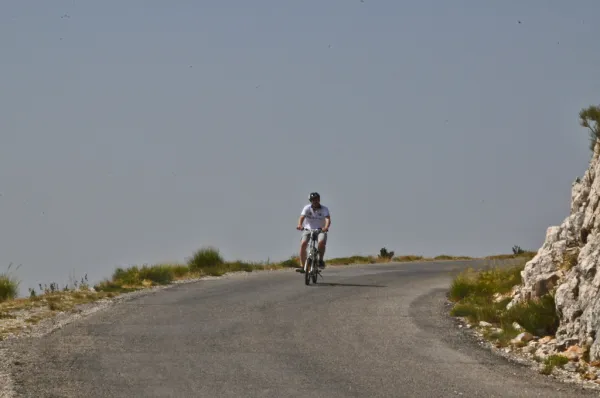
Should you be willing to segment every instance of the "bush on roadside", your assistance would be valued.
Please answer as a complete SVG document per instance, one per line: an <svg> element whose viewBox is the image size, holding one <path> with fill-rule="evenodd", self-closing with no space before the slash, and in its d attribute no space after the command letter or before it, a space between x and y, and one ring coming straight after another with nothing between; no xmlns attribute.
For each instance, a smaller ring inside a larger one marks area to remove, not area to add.
<svg viewBox="0 0 600 398"><path fill-rule="evenodd" d="M189 266L181 264L177 264L179 265L175 265L171 266L173 274L176 277L183 277L191 272Z"/></svg>
<svg viewBox="0 0 600 398"><path fill-rule="evenodd" d="M526 252L519 246L518 245L514 245L512 249L514 255L520 255Z"/></svg>
<svg viewBox="0 0 600 398"><path fill-rule="evenodd" d="M8 300L13 299L17 296L18 290L19 282L12 277L6 274L0 274L0 302Z"/></svg>
<svg viewBox="0 0 600 398"><path fill-rule="evenodd" d="M516 304L504 313L504 319L506 323L516 322L526 330L535 335L555 335L559 325L559 319L557 314L554 295L547 294L539 298Z"/></svg>
<svg viewBox="0 0 600 398"><path fill-rule="evenodd" d="M174 278L175 274L173 266L167 265L155 265L151 266L145 265L141 267L133 266L126 269L119 267L115 270L112 277L112 281L117 282L123 285L137 286L142 284L146 280L153 282L153 283L162 285L170 283Z"/></svg>
<svg viewBox="0 0 600 398"><path fill-rule="evenodd" d="M521 272L523 265L505 268L492 268L484 270L476 271L472 268L467 269L455 277L450 287L449 298L454 301L458 301L465 298L476 297L490 299L497 293L504 294L510 292L513 287L521 283Z"/></svg>
<svg viewBox="0 0 600 398"><path fill-rule="evenodd" d="M12 267L12 263L10 263L5 273L0 274L0 302L16 298L18 294L18 290L20 283L16 278L10 275L10 268ZM17 269L21 266L19 265Z"/></svg>
<svg viewBox="0 0 600 398"><path fill-rule="evenodd" d="M278 264L282 267L292 267L290 268L298 267L299 265L299 258L297 255L293 255L288 258L288 259L281 262Z"/></svg>
<svg viewBox="0 0 600 398"><path fill-rule="evenodd" d="M219 250L213 247L203 247L195 252L192 257L188 261L188 265L191 271L197 271L201 269L215 267L223 264L224 260L219 251Z"/></svg>
<svg viewBox="0 0 600 398"><path fill-rule="evenodd" d="M493 337L504 343L519 332L512 327L514 321L533 335L554 335L559 325L559 320L555 306L554 296L551 294L514 305L510 309L506 308L511 299L510 293L513 287L521 283L521 270L525 267L522 265L504 268L494 268L478 271L467 269L455 277L451 284L448 295L449 299L455 303L451 311L451 315L466 318L473 324L485 321L500 327L504 333Z"/></svg>
<svg viewBox="0 0 600 398"><path fill-rule="evenodd" d="M393 251L388 251L387 248L384 247L380 249L380 252L378 257L381 259L392 259L394 256L395 252Z"/></svg>
<svg viewBox="0 0 600 398"><path fill-rule="evenodd" d="M215 276L220 276L230 272L237 272L241 271L248 272L252 272L260 266L249 263L242 261L234 261L232 262L225 262L211 266L208 266L201 269L201 272L206 275Z"/></svg>

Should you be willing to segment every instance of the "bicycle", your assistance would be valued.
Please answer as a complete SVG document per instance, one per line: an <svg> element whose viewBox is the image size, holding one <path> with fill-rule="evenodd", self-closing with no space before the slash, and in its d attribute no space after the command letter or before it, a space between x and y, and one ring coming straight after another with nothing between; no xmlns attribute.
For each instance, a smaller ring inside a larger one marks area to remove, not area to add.
<svg viewBox="0 0 600 398"><path fill-rule="evenodd" d="M304 228L303 231L310 231L309 238L308 253L305 264L303 266L305 277L305 284L309 286L311 278L312 278L313 283L317 283L318 276L321 275L321 279L322 277L321 272L318 266L319 262L318 252L317 245L319 233L323 231L320 229L312 229ZM302 272L299 269L298 272Z"/></svg>

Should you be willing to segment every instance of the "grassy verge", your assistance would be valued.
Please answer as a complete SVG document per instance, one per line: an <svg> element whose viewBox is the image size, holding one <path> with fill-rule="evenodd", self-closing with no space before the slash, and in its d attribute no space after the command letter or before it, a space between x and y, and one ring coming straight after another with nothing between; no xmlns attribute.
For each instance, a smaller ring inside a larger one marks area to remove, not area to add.
<svg viewBox="0 0 600 398"><path fill-rule="evenodd" d="M519 347L526 344L518 339L514 340L520 333L527 332L532 336L540 337L545 336L554 337L559 324L559 319L555 309L554 295L550 294L515 305L509 309L505 308L511 300L513 287L521 284L521 271L525 268L526 259L519 266L497 267L476 271L472 269L467 269L456 276L452 282L449 290L448 297L454 304L450 312L452 316L465 318L470 323L477 326L483 321L489 323L482 330L483 336L497 347L515 346ZM568 362L564 356L554 355L544 359L542 373L550 374L555 366L561 366Z"/></svg>
<svg viewBox="0 0 600 398"><path fill-rule="evenodd" d="M296 267L297 261L294 257L278 263L256 263L240 261L225 261L217 249L209 247L200 249L184 263L163 264L136 266L125 268L119 267L114 270L112 276L90 287L86 276L79 281L60 287L56 282L49 285L38 285L39 289L29 288L29 297L17 298L18 284L14 278L6 273L0 275L0 340L12 333L17 334L44 319L61 312L78 312L79 305L115 297L121 294L158 286L170 284L178 280L194 279L210 276L220 276L230 272L248 272Z"/></svg>
<svg viewBox="0 0 600 398"><path fill-rule="evenodd" d="M437 261L450 260L454 261L461 260L472 260L476 258L465 256L461 256L441 255L434 257L428 257L417 255L382 256L380 255L376 256L372 255L366 256L354 255L356 256L334 258L325 260L328 265L339 265L362 264L388 263L391 262L414 262Z"/></svg>
<svg viewBox="0 0 600 398"><path fill-rule="evenodd" d="M114 271L111 279L107 279L94 286L95 291L116 291L140 289L155 285L166 285L178 280L201 278L207 276L220 276L232 272L250 272L264 270L273 270L294 267L298 264L293 257L287 260L276 263L265 263L238 261L225 261L217 249L210 247L198 250L186 263L178 264L159 264L151 266L146 265L141 267L135 266L126 269L118 268Z"/></svg>
<svg viewBox="0 0 600 398"><path fill-rule="evenodd" d="M116 294L133 291L159 285L166 285L178 280L201 278L205 276L220 276L230 272L248 272L289 268L298 266L299 260L297 254L283 261L272 262L225 261L218 249L211 247L204 247L197 251L184 263L178 263L147 265L140 266L136 265L126 268L119 267L115 269L111 277L104 280L90 288L87 282L87 276L79 282L75 282L70 286L59 287L58 283L43 286L39 284L39 290L29 288L30 298L17 299L19 282L7 272L0 274L0 304L8 301L21 302L32 300L37 303L44 300L39 296L58 297L70 297L75 294L76 301L81 301L79 297L84 290L86 299L91 300L96 292L99 298L107 297L106 293ZM391 256L384 250L384 255L354 256L326 259L327 265L369 264L387 262L406 262L448 259L471 259L465 256L450 256L444 255L431 258L415 255Z"/></svg>
<svg viewBox="0 0 600 398"><path fill-rule="evenodd" d="M127 268L119 267L115 269L111 276L92 286L88 283L87 275L79 281L61 287L54 282L49 285L38 285L39 289L30 288L28 297L18 297L19 283L12 275L7 272L0 274L0 340L9 333L16 333L60 312L79 312L78 305L115 297L121 294L149 288L155 286L167 285L179 280L197 279L209 276L220 276L230 272L250 272L291 268L297 267L299 263L298 256L292 256L284 261L274 262L225 261L217 248L205 247L197 251L183 263L179 263L132 266ZM367 264L387 262L403 262L471 259L471 257L443 255L431 258L415 255L395 256L393 252L383 249L378 256L355 256L326 259L327 265Z"/></svg>
<svg viewBox="0 0 600 398"><path fill-rule="evenodd" d="M523 251L521 252L510 254L505 254L493 255L484 257L484 259L493 260L498 260L517 259L524 260L522 261L526 262L532 259L538 253L534 251Z"/></svg>
<svg viewBox="0 0 600 398"><path fill-rule="evenodd" d="M140 266L136 265L126 268L119 267L114 270L112 276L91 287L87 281L87 276L79 282L75 282L70 286L59 287L55 282L45 286L39 285L39 290L29 288L29 298L17 298L19 283L15 278L7 273L0 274L0 311L4 309L14 310L18 308L25 308L47 302L54 303L49 306L58 310L72 308L74 305L108 297L113 297L117 294L124 293L161 285L167 285L178 280L195 279L207 276L220 276L230 272L248 272L289 268L298 266L299 260L297 254L281 262L261 262L225 261L218 249L211 247L204 247L195 252L185 263L158 264ZM384 247L378 255L359 255L326 259L327 265L369 264L391 262L408 262L446 260L469 260L473 257L443 255L432 257L426 257L418 255L406 255L394 256L394 252L388 252Z"/></svg>
<svg viewBox="0 0 600 398"><path fill-rule="evenodd" d="M521 272L526 264L524 263L516 266L506 267L496 267L484 270L476 271L468 269L457 275L450 286L449 299L455 303L450 315L466 318L470 323L477 324L482 321L492 324L495 328L488 329L487 337L495 341L498 346L506 346L512 338L516 337L520 330L515 329L514 322L534 336L554 336L559 322L555 309L554 295L548 294L540 298L517 304L509 309L505 309L512 296L511 293L514 286L521 284Z"/></svg>

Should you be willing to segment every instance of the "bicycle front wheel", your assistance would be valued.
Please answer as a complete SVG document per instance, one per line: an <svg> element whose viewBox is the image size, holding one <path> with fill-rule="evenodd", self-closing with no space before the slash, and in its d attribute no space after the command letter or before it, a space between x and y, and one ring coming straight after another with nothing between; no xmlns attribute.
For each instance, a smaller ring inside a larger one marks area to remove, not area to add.
<svg viewBox="0 0 600 398"><path fill-rule="evenodd" d="M305 284L308 285L310 284L310 280L312 268L312 263L311 259L307 259L307 263L305 275Z"/></svg>

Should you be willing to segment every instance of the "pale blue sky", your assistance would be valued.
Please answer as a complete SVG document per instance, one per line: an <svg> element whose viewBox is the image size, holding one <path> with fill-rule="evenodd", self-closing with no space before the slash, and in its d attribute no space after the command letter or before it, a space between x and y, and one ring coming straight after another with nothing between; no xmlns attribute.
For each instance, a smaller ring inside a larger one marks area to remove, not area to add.
<svg viewBox="0 0 600 398"><path fill-rule="evenodd" d="M402 254L457 254L480 255L509 252L514 243L535 251L544 239L546 228L568 216L571 182L585 171L590 157L586 131L577 125L580 108L600 101L599 27L591 17L600 11L599 1L400 1L394 0L210 1L5 1L0 6L0 270L21 263L22 292L40 282L66 281L71 273L96 281L110 275L116 265L184 260L202 245L217 245L227 259L282 260L298 250L297 218L309 192L317 190L333 215L327 255L374 254L383 246Z"/></svg>

